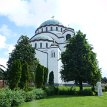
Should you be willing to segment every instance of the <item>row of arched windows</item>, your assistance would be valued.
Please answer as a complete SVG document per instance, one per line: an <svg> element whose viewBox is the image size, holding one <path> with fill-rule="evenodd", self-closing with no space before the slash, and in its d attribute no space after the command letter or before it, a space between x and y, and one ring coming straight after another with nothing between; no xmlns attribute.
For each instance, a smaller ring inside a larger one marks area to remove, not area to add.
<svg viewBox="0 0 107 107"><path fill-rule="evenodd" d="M39 46L39 48L43 48L42 43L40 43ZM35 43L35 48L37 48L37 43ZM46 43L46 48L48 48L48 43Z"/></svg>
<svg viewBox="0 0 107 107"><path fill-rule="evenodd" d="M51 25L50 30L51 31L53 31L53 27ZM47 32L49 29L47 26L45 31ZM57 31L60 29L58 27L56 27L56 31ZM44 29L42 27L42 32L44 32ZM61 27L60 30L62 33L62 28Z"/></svg>

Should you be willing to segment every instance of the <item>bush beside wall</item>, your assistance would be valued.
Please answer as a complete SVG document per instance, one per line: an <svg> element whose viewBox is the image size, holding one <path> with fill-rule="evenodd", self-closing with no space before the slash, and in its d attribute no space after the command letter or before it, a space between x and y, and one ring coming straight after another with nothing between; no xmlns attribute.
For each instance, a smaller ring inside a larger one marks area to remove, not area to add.
<svg viewBox="0 0 107 107"><path fill-rule="evenodd" d="M14 107L19 105L23 103L24 102L32 101L32 100L44 98L46 95L45 91L41 89L34 89L30 91L24 92L26 91L20 90L11 90L7 88L5 89L0 89L0 107Z"/></svg>

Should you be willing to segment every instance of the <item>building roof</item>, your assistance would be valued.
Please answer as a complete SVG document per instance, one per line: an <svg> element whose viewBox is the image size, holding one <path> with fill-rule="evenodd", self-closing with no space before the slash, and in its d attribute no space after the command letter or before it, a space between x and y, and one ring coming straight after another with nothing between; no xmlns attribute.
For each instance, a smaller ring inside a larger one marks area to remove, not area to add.
<svg viewBox="0 0 107 107"><path fill-rule="evenodd" d="M48 40L53 41L53 38L52 38L45 34L45 35L41 33L41 34L36 35L33 39L38 40Z"/></svg>
<svg viewBox="0 0 107 107"><path fill-rule="evenodd" d="M56 20L52 19L50 20L48 20L44 22L40 25L40 27L50 25L63 25L63 24Z"/></svg>

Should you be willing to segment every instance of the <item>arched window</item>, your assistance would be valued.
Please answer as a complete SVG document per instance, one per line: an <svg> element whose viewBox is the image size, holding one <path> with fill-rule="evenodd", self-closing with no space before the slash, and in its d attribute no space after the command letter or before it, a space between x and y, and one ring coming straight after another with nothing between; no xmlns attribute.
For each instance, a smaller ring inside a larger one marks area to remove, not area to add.
<svg viewBox="0 0 107 107"><path fill-rule="evenodd" d="M71 37L71 35L69 34L66 35L66 40L69 40Z"/></svg>
<svg viewBox="0 0 107 107"><path fill-rule="evenodd" d="M61 31L62 33L62 29L61 27Z"/></svg>
<svg viewBox="0 0 107 107"><path fill-rule="evenodd" d="M37 43L35 43L35 50L37 47Z"/></svg>
<svg viewBox="0 0 107 107"><path fill-rule="evenodd" d="M40 43L40 48L42 48L42 43Z"/></svg>
<svg viewBox="0 0 107 107"><path fill-rule="evenodd" d="M58 31L58 27L56 27L56 31Z"/></svg>
<svg viewBox="0 0 107 107"><path fill-rule="evenodd" d="M51 32L53 30L51 26Z"/></svg>
<svg viewBox="0 0 107 107"><path fill-rule="evenodd" d="M42 31L43 33L43 29L42 27Z"/></svg>
<svg viewBox="0 0 107 107"><path fill-rule="evenodd" d="M47 33L48 29L46 26L46 31Z"/></svg>
<svg viewBox="0 0 107 107"><path fill-rule="evenodd" d="M48 43L46 43L46 48L48 48Z"/></svg>
<svg viewBox="0 0 107 107"><path fill-rule="evenodd" d="M55 56L55 51L53 54L54 58Z"/></svg>
<svg viewBox="0 0 107 107"><path fill-rule="evenodd" d="M55 58L55 52L53 51L51 51L51 57L54 58Z"/></svg>

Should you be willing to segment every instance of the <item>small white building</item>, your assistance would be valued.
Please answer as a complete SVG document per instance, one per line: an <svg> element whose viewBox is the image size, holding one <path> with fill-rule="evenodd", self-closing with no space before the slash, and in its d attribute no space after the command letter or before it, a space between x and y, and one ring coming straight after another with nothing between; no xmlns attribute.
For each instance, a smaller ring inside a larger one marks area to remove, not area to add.
<svg viewBox="0 0 107 107"><path fill-rule="evenodd" d="M74 29L64 26L63 24L58 21L53 19L54 20L48 20L44 22L36 29L35 34L31 39L31 43L34 48L35 46L36 54L37 55L35 55L38 59L40 63L41 64L46 67L48 68L49 72L53 71L54 73L54 83L57 85L63 84L62 79L61 81L61 76L60 72L62 65L61 58L60 60L61 56L61 51L62 53L65 49L65 47L64 47L66 44L68 39L74 35Z"/></svg>

